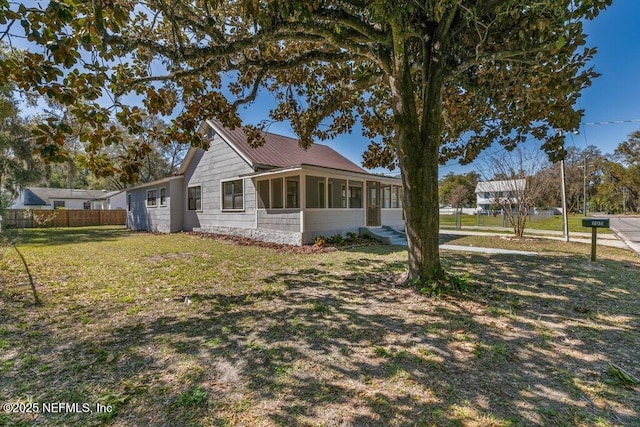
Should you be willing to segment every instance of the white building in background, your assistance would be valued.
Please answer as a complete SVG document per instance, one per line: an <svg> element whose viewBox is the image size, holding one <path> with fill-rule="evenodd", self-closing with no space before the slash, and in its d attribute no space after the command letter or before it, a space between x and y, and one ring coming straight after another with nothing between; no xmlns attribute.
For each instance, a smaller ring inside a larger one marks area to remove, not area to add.
<svg viewBox="0 0 640 427"><path fill-rule="evenodd" d="M515 179L513 180L506 180L486 181L478 182L475 192L477 201L477 209L481 212L487 212L497 205L496 201L510 201L513 205L517 204L517 199L523 195L526 187L526 179Z"/></svg>
<svg viewBox="0 0 640 427"><path fill-rule="evenodd" d="M124 190L110 192L103 190L69 189L36 187L26 187L20 191L18 197L8 209L25 209L50 210L59 208L70 209L102 209L106 210L113 209L126 209L126 195Z"/></svg>

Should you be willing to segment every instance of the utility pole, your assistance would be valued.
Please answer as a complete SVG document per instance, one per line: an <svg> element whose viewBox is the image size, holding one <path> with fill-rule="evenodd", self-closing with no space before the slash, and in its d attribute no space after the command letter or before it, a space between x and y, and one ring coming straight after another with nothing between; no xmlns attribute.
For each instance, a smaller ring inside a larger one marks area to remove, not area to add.
<svg viewBox="0 0 640 427"><path fill-rule="evenodd" d="M583 211L585 218L587 215L587 158L585 155L584 160L584 167L583 165L584 171L584 175L583 194L583 199L584 207Z"/></svg>
<svg viewBox="0 0 640 427"><path fill-rule="evenodd" d="M565 172L565 168L564 159L560 160L561 174L561 184L563 212L563 234L565 242L569 242L569 232L568 221L567 202L566 191Z"/></svg>

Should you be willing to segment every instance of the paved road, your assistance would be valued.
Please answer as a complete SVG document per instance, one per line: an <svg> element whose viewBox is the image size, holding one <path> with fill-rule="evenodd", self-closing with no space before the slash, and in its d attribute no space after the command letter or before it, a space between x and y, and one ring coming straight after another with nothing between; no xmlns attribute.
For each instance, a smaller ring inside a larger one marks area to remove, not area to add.
<svg viewBox="0 0 640 427"><path fill-rule="evenodd" d="M610 217L610 227L628 246L639 254L640 254L640 217Z"/></svg>

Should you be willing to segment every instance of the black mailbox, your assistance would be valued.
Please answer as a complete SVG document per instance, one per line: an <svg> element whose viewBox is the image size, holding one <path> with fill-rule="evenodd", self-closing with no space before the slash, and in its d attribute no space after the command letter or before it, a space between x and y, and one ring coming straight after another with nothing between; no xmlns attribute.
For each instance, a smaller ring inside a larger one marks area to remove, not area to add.
<svg viewBox="0 0 640 427"><path fill-rule="evenodd" d="M591 257L591 261L596 261L596 253L597 231L598 228L609 228L610 221L609 218L582 218L582 226L587 227L592 229L592 240Z"/></svg>
<svg viewBox="0 0 640 427"><path fill-rule="evenodd" d="M582 221L582 225L583 227L592 228L609 228L610 219L606 218L583 218Z"/></svg>

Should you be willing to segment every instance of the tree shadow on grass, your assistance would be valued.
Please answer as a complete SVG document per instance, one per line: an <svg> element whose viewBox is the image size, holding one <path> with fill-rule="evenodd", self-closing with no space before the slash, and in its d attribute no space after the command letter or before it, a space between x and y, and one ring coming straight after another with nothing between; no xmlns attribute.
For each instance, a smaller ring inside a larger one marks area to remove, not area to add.
<svg viewBox="0 0 640 427"><path fill-rule="evenodd" d="M37 397L68 401L79 398L113 404L117 411L111 420L117 424L212 425L318 424L345 425L474 424L561 425L605 423L630 424L637 419L640 402L637 392L606 383L606 364L613 361L637 374L638 348L630 347L640 339L638 316L628 316L640 309L630 284L605 261L589 270L575 257L539 259L504 255L447 254L448 269L458 274L470 274L471 293L428 298L412 289L394 286L394 272L404 266L399 261L380 261L377 248L368 255L344 260L344 271L325 265L261 277L263 288L255 292L226 293L201 287L160 302L149 301L150 310L116 319L109 304L91 308L92 321L114 324L91 336L62 341L48 340L27 349L39 359L35 367L16 354L14 368L4 371L0 386L13 393L12 381L44 364L56 367L41 370L37 380L27 384ZM45 313L32 327L43 334L60 335L60 325L48 323ZM75 415L63 421L102 422L97 416ZM81 315L87 307L79 307L69 315Z"/></svg>

